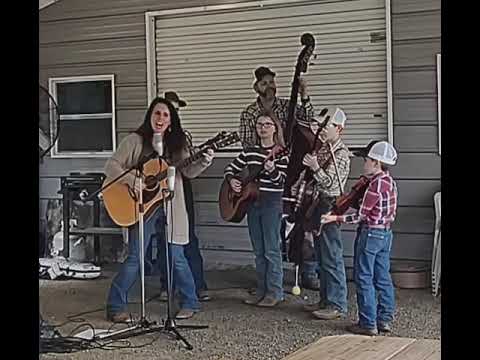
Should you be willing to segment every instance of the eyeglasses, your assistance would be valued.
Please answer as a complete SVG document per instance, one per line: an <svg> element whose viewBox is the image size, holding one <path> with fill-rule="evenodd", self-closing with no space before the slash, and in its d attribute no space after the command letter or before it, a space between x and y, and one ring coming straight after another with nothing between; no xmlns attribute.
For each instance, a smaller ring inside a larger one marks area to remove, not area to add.
<svg viewBox="0 0 480 360"><path fill-rule="evenodd" d="M268 129L274 126L276 126L272 123L258 123L257 122L256 127L262 129L260 128L264 128Z"/></svg>

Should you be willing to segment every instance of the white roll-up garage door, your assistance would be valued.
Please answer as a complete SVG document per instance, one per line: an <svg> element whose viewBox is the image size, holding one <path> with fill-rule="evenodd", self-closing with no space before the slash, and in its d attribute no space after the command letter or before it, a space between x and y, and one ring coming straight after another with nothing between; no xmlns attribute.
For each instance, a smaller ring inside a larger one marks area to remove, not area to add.
<svg viewBox="0 0 480 360"><path fill-rule="evenodd" d="M351 1L322 1L288 2L260 7L188 12L161 14L155 17L155 64L158 95L167 90L176 90L189 104L181 112L183 126L191 132L196 143L201 143L221 130L238 130L240 113L246 105L254 101L256 95L252 88L254 68L262 65L267 66L277 73L277 96L289 98L292 78L298 54L301 49L300 36L306 32L312 33L316 40L316 58L305 76L308 82L311 99L316 111L327 106L337 105L344 109L349 119L344 134L345 141L348 146L362 146L372 139L387 139L387 93L385 0L356 0Z"/></svg>

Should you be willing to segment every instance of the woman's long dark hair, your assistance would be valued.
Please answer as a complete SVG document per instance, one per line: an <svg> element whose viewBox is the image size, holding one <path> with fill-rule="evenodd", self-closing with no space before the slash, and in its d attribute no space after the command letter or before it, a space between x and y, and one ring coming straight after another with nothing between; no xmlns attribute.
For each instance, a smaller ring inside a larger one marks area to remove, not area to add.
<svg viewBox="0 0 480 360"><path fill-rule="evenodd" d="M150 104L145 116L143 124L134 132L143 137L144 142L151 144L153 137L153 129L151 125L151 118L154 107L160 103L165 104L168 108L170 113L171 125L165 132L164 137L164 141L166 149L169 154L179 153L186 145L186 135L181 126L178 113L172 104L167 100L161 97L155 97Z"/></svg>

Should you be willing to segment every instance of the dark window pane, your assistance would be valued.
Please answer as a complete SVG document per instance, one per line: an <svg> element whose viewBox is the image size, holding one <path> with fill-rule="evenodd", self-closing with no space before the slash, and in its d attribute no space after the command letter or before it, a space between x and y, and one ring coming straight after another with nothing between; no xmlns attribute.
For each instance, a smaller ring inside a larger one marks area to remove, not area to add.
<svg viewBox="0 0 480 360"><path fill-rule="evenodd" d="M58 143L58 152L84 151L113 151L112 136L112 118L101 118L99 119L63 120L60 121L60 129Z"/></svg>
<svg viewBox="0 0 480 360"><path fill-rule="evenodd" d="M105 81L89 81L69 83L57 83L57 93L59 112L61 114L80 114L103 113L112 113L112 96L111 81L107 80Z"/></svg>

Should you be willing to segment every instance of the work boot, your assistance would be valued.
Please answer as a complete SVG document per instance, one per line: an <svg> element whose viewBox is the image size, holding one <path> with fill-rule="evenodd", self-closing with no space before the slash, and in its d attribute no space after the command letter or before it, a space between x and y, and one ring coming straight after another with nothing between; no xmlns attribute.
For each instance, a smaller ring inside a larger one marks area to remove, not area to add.
<svg viewBox="0 0 480 360"><path fill-rule="evenodd" d="M378 332L376 328L370 329L364 328L357 324L355 324L347 327L347 331L348 331L355 334L361 335L374 336L378 335Z"/></svg>
<svg viewBox="0 0 480 360"><path fill-rule="evenodd" d="M339 310L334 308L328 307L326 307L326 308L315 311L312 312L313 316L314 316L318 319L323 320L334 320L339 319L346 316L346 315Z"/></svg>
<svg viewBox="0 0 480 360"><path fill-rule="evenodd" d="M391 333L391 325L388 323L378 322L377 324L377 328L379 332Z"/></svg>
<svg viewBox="0 0 480 360"><path fill-rule="evenodd" d="M320 301L315 303L309 304L307 304L303 306L303 310L307 312L311 312L325 309L326 308L326 304L324 301L320 300Z"/></svg>

